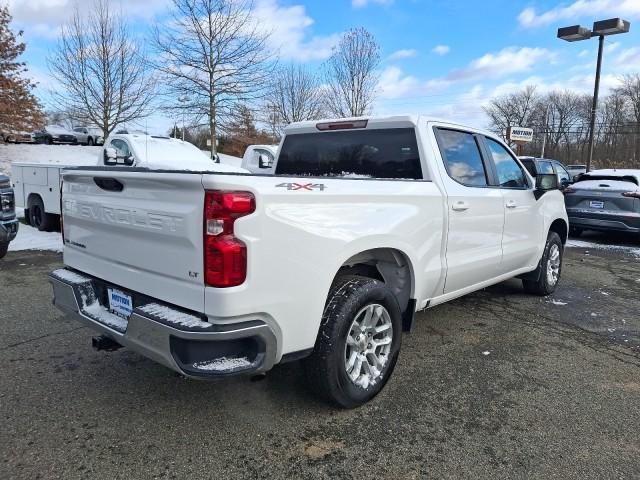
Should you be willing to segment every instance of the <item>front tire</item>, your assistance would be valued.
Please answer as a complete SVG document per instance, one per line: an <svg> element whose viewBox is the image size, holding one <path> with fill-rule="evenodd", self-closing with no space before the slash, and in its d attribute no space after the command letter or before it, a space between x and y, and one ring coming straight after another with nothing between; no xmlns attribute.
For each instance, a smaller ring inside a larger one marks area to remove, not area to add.
<svg viewBox="0 0 640 480"><path fill-rule="evenodd" d="M541 261L536 272L538 279L534 280L523 279L523 286L526 292L534 295L545 296L552 294L555 290L559 282L562 268L563 250L563 245L559 235L555 232L551 231L548 235L547 240Z"/></svg>
<svg viewBox="0 0 640 480"><path fill-rule="evenodd" d="M7 253L9 244L7 243L0 243L0 259L2 259Z"/></svg>
<svg viewBox="0 0 640 480"><path fill-rule="evenodd" d="M304 362L311 388L323 398L343 408L353 408L368 402L380 392L393 372L401 345L402 325L400 308L394 294L384 283L371 278L356 276L342 276L335 281L329 293L313 353Z"/></svg>
<svg viewBox="0 0 640 480"><path fill-rule="evenodd" d="M87 141L87 145L89 146L93 146L94 144L94 142L92 138L90 136Z"/></svg>

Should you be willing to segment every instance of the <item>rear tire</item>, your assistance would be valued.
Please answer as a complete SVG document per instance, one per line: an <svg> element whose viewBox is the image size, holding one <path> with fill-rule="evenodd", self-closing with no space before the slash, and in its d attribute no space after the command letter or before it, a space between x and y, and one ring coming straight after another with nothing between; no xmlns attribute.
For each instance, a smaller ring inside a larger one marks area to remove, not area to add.
<svg viewBox="0 0 640 480"><path fill-rule="evenodd" d="M524 289L528 293L541 296L546 296L552 294L555 290L560 280L562 267L563 249L563 245L559 235L555 232L551 231L548 235L543 255L537 270L534 272L538 275L538 280L522 280Z"/></svg>
<svg viewBox="0 0 640 480"><path fill-rule="evenodd" d="M371 278L356 276L342 276L335 281L329 293L313 353L303 361L310 386L319 396L343 408L353 408L368 402L380 392L393 372L400 350L402 330L401 312L395 295L384 283Z"/></svg>
<svg viewBox="0 0 640 480"><path fill-rule="evenodd" d="M32 227L36 228L40 231L50 231L55 228L57 216L53 214L46 213L43 201L38 195L29 199L28 203L29 213L29 222Z"/></svg>
<svg viewBox="0 0 640 480"><path fill-rule="evenodd" d="M4 257L7 253L9 244L7 243L0 243L0 259Z"/></svg>
<svg viewBox="0 0 640 480"><path fill-rule="evenodd" d="M89 137L87 143L88 146L93 146L94 144L93 138Z"/></svg>

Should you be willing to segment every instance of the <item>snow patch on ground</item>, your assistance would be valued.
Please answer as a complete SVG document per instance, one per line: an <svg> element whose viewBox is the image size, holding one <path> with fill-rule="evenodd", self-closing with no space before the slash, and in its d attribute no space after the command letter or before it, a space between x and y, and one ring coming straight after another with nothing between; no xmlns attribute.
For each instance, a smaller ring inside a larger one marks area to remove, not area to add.
<svg viewBox="0 0 640 480"><path fill-rule="evenodd" d="M603 244L581 240L575 239L569 239L566 244L567 247L574 248L588 248L596 250L611 250L632 255L633 256L640 259L640 248L636 247L621 245L607 244Z"/></svg>
<svg viewBox="0 0 640 480"><path fill-rule="evenodd" d="M550 302L548 303L554 304L552 305L557 305L562 306L567 305L567 302L563 302L558 300L552 299L548 301Z"/></svg>
<svg viewBox="0 0 640 480"><path fill-rule="evenodd" d="M228 371L251 366L251 362L246 357L234 358L221 357L217 359L209 361L197 362L193 364L193 367L199 370L208 371Z"/></svg>
<svg viewBox="0 0 640 480"><path fill-rule="evenodd" d="M9 251L36 250L48 250L62 253L63 249L62 235L58 232L42 232L28 225L20 224L16 238L9 244Z"/></svg>
<svg viewBox="0 0 640 480"><path fill-rule="evenodd" d="M165 306L153 303L151 303L138 308L141 311L153 315L163 320L189 328L207 328L211 327L211 323L204 322L196 316L175 310Z"/></svg>
<svg viewBox="0 0 640 480"><path fill-rule="evenodd" d="M489 351L483 351L482 354L483 356L487 356L490 355L491 352Z"/></svg>

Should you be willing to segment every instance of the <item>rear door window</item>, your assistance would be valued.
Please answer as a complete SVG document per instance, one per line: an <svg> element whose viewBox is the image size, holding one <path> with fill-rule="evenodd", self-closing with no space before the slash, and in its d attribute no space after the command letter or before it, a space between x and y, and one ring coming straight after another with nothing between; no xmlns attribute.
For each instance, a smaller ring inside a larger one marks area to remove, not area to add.
<svg viewBox="0 0 640 480"><path fill-rule="evenodd" d="M452 178L463 185L475 187L483 187L488 185L487 176L481 154L475 136L471 133L454 130L438 129L438 142L447 171Z"/></svg>
<svg viewBox="0 0 640 480"><path fill-rule="evenodd" d="M286 136L279 155L276 167L276 175L361 178L400 179L423 179L415 131L413 128L396 128L394 129L350 130L317 133L291 134Z"/></svg>

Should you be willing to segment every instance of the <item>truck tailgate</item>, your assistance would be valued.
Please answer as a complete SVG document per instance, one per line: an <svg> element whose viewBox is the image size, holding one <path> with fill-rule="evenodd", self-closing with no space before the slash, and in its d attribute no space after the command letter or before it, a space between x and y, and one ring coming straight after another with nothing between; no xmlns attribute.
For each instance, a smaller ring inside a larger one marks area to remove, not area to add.
<svg viewBox="0 0 640 480"><path fill-rule="evenodd" d="M190 309L204 311L203 259L203 212L204 192L200 173L164 173L108 171L82 169L66 171L63 176L62 197L65 247L64 262L71 267L129 289Z"/></svg>

